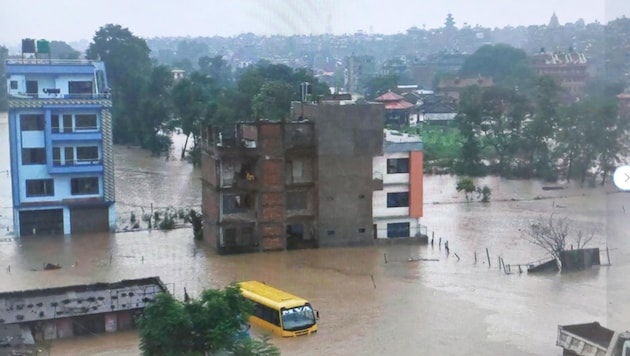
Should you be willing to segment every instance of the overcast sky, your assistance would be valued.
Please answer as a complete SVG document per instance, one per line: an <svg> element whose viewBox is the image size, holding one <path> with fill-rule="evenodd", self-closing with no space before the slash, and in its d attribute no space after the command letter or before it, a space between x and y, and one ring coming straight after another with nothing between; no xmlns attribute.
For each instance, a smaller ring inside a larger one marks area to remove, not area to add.
<svg viewBox="0 0 630 356"><path fill-rule="evenodd" d="M630 16L630 0L365 0L182 0L178 1L158 0L49 0L23 1L3 0L0 6L0 44L15 47L22 38L74 41L85 39L90 40L100 27L109 23L118 24L130 29L135 35L146 38L161 36L229 36L247 32L258 34L289 34L354 33L358 31L388 34L403 32L412 26L432 28L442 27L447 13L452 13L458 27L465 24L492 27L547 24L554 10L562 24L583 18L587 23L597 21L604 23L624 15Z"/></svg>

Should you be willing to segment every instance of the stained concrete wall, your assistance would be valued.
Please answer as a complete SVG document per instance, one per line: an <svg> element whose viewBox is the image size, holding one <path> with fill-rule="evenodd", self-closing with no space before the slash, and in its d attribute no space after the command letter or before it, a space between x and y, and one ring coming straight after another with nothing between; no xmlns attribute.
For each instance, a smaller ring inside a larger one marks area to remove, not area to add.
<svg viewBox="0 0 630 356"><path fill-rule="evenodd" d="M318 224L316 231L320 246L345 246L370 244L373 239L372 193L373 189L372 174L372 162L374 156L382 155L383 149L384 109L382 105L373 103L357 104L331 101L314 104L295 103L292 112L295 119L299 116L314 121L318 160L317 164L318 180Z"/></svg>

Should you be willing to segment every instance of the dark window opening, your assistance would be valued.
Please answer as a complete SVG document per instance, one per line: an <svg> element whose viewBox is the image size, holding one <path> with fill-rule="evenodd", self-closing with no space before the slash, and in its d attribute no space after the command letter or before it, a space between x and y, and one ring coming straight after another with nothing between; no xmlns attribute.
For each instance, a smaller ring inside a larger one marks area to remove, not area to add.
<svg viewBox="0 0 630 356"><path fill-rule="evenodd" d="M54 196L54 179L38 179L36 180L26 180L26 197L50 196Z"/></svg>
<svg viewBox="0 0 630 356"><path fill-rule="evenodd" d="M236 245L237 233L237 229L235 228L228 228L224 229L224 246L234 246Z"/></svg>
<svg viewBox="0 0 630 356"><path fill-rule="evenodd" d="M71 179L71 194L76 195L99 194L99 181L98 177L86 177L84 178L75 178Z"/></svg>
<svg viewBox="0 0 630 356"><path fill-rule="evenodd" d="M276 326L280 326L280 322L279 311L273 309L264 305L254 302L254 308L253 315Z"/></svg>
<svg viewBox="0 0 630 356"><path fill-rule="evenodd" d="M409 173L409 159L407 158L399 158L397 159L388 159L387 162L387 173L390 174L405 173Z"/></svg>
<svg viewBox="0 0 630 356"><path fill-rule="evenodd" d="M359 228L358 231L360 233L365 233L366 231L366 229L364 228Z"/></svg>
<svg viewBox="0 0 630 356"><path fill-rule="evenodd" d="M98 161L99 157L98 151L98 147L94 146L82 146L76 148L76 156L77 162L87 162Z"/></svg>
<svg viewBox="0 0 630 356"><path fill-rule="evenodd" d="M52 133L57 133L61 132L60 122L59 117L60 116L56 114L52 114L54 115L51 115L51 129Z"/></svg>
<svg viewBox="0 0 630 356"><path fill-rule="evenodd" d="M37 81L33 81L27 80L26 83L26 93L29 95L37 95L38 93L38 83Z"/></svg>
<svg viewBox="0 0 630 356"><path fill-rule="evenodd" d="M68 90L69 94L92 94L92 82L90 81L69 81L68 84Z"/></svg>
<svg viewBox="0 0 630 356"><path fill-rule="evenodd" d="M65 147L64 150L64 161L66 165L71 165L75 164L75 160L74 151L73 147Z"/></svg>
<svg viewBox="0 0 630 356"><path fill-rule="evenodd" d="M63 132L67 132L68 133L73 131L72 120L72 115L69 114L63 115L62 121L63 119Z"/></svg>
<svg viewBox="0 0 630 356"><path fill-rule="evenodd" d="M80 115L75 115L75 129L78 130L95 130L98 128L97 125L97 116L94 114L82 114Z"/></svg>
<svg viewBox="0 0 630 356"><path fill-rule="evenodd" d="M408 223L389 223L391 224L387 224L387 237L389 238L404 237L410 237L410 224Z"/></svg>
<svg viewBox="0 0 630 356"><path fill-rule="evenodd" d="M307 196L306 192L289 192L286 194L287 200L287 210L304 210L308 208Z"/></svg>
<svg viewBox="0 0 630 356"><path fill-rule="evenodd" d="M239 178L241 179L245 179L249 181L253 181L256 179L254 174L253 165L250 163L242 163L241 166L239 173Z"/></svg>
<svg viewBox="0 0 630 356"><path fill-rule="evenodd" d="M54 166L58 166L62 164L61 157L61 148L59 147L53 147L53 152L52 150L53 156L53 164Z"/></svg>
<svg viewBox="0 0 630 356"><path fill-rule="evenodd" d="M44 116L40 114L26 114L24 115L20 115L20 125L21 131L44 131Z"/></svg>
<svg viewBox="0 0 630 356"><path fill-rule="evenodd" d="M23 165L46 164L46 152L44 148L22 148L22 163Z"/></svg>
<svg viewBox="0 0 630 356"><path fill-rule="evenodd" d="M409 193L407 192L398 192L394 193L387 193L387 208L402 207L408 207L409 205Z"/></svg>
<svg viewBox="0 0 630 356"><path fill-rule="evenodd" d="M328 236L332 236L335 235L335 231L333 230L327 230L327 234Z"/></svg>
<svg viewBox="0 0 630 356"><path fill-rule="evenodd" d="M223 197L223 213L229 214L230 213L239 213L246 212L253 207L254 199L250 195L244 194L224 194Z"/></svg>
<svg viewBox="0 0 630 356"><path fill-rule="evenodd" d="M18 89L18 82L14 80L11 80L10 83L10 89L14 90Z"/></svg>

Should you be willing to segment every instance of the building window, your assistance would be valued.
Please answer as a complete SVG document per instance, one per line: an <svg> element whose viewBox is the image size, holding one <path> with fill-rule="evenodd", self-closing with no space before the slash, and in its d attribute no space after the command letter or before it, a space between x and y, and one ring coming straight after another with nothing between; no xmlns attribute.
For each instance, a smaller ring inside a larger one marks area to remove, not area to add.
<svg viewBox="0 0 630 356"><path fill-rule="evenodd" d="M287 210L304 210L308 208L307 196L306 192L289 192L286 194L287 202Z"/></svg>
<svg viewBox="0 0 630 356"><path fill-rule="evenodd" d="M389 238L404 237L410 237L410 225L407 221L407 223L391 223L387 224L387 237Z"/></svg>
<svg viewBox="0 0 630 356"><path fill-rule="evenodd" d="M53 164L54 166L58 166L62 164L61 157L61 148L59 147L53 147L52 154L53 152Z"/></svg>
<svg viewBox="0 0 630 356"><path fill-rule="evenodd" d="M226 246L234 246L236 245L237 235L237 229L235 228L225 228L224 230L224 234L223 245Z"/></svg>
<svg viewBox="0 0 630 356"><path fill-rule="evenodd" d="M78 195L99 194L99 181L98 177L85 177L83 178L75 178L71 179L71 195Z"/></svg>
<svg viewBox="0 0 630 356"><path fill-rule="evenodd" d="M65 147L64 150L64 164L67 165L71 165L75 164L75 156L73 147Z"/></svg>
<svg viewBox="0 0 630 356"><path fill-rule="evenodd" d="M409 173L409 159L407 158L399 158L397 159L387 159L387 174Z"/></svg>
<svg viewBox="0 0 630 356"><path fill-rule="evenodd" d="M97 161L99 160L98 147L96 146L81 146L76 148L76 158L77 162L90 162Z"/></svg>
<svg viewBox="0 0 630 356"><path fill-rule="evenodd" d="M30 95L35 95L35 97L38 93L38 83L37 81L33 81L27 80L26 83L26 93Z"/></svg>
<svg viewBox="0 0 630 356"><path fill-rule="evenodd" d="M22 148L22 164L25 165L46 164L46 153L44 148Z"/></svg>
<svg viewBox="0 0 630 356"><path fill-rule="evenodd" d="M387 193L387 207L389 208L404 207L408 207L409 205L409 193L407 192L396 192L394 193Z"/></svg>
<svg viewBox="0 0 630 356"><path fill-rule="evenodd" d="M92 82L90 81L69 81L68 84L68 90L69 94L92 94Z"/></svg>
<svg viewBox="0 0 630 356"><path fill-rule="evenodd" d="M54 196L54 179L36 179L34 180L26 180L26 196L29 197Z"/></svg>
<svg viewBox="0 0 630 356"><path fill-rule="evenodd" d="M253 205L253 198L246 194L224 194L222 204L223 202L223 213L227 214L234 213L240 213L247 212Z"/></svg>
<svg viewBox="0 0 630 356"><path fill-rule="evenodd" d="M18 82L15 80L11 80L10 83L10 89L13 90L17 90L18 88Z"/></svg>
<svg viewBox="0 0 630 356"><path fill-rule="evenodd" d="M78 130L96 130L98 129L97 124L97 116L94 114L81 114L79 115L75 115L75 129Z"/></svg>
<svg viewBox="0 0 630 356"><path fill-rule="evenodd" d="M40 114L26 114L24 115L20 115L20 125L21 131L44 131L44 115Z"/></svg>

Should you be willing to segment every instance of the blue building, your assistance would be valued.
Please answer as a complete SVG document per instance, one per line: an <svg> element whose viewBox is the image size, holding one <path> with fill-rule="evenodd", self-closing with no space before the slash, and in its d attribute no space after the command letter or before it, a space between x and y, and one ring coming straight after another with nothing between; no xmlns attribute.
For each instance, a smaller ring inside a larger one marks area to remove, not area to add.
<svg viewBox="0 0 630 356"><path fill-rule="evenodd" d="M111 111L112 103L108 88L104 63L82 60L26 59L22 58L6 61L7 86L9 95L9 130L14 220L14 229L17 236L48 234L70 234L100 231L112 231L115 227L115 214L114 171L112 146Z"/></svg>

